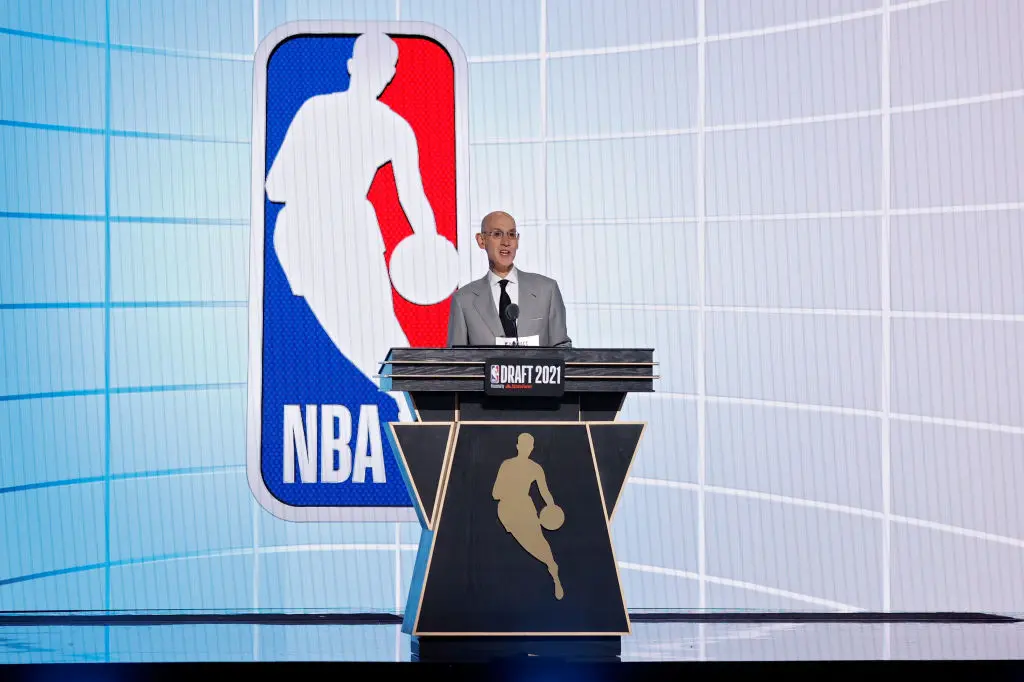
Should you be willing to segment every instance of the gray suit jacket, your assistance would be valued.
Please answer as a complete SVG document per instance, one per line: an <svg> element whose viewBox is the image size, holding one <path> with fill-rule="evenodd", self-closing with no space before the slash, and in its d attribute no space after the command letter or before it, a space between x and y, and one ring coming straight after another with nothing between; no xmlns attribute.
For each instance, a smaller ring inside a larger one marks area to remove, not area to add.
<svg viewBox="0 0 1024 682"><path fill-rule="evenodd" d="M518 270L518 303L521 312L517 321L519 337L538 335L540 346L572 346L566 328L566 310L557 282L542 275ZM495 303L485 276L455 291L451 302L447 343L449 347L459 345L480 345L493 346L496 338L505 336Z"/></svg>

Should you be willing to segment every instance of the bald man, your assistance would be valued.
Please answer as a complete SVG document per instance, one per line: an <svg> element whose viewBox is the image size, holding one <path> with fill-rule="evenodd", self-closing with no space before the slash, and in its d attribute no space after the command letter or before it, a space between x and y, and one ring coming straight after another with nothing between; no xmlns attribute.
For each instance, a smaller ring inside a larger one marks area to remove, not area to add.
<svg viewBox="0 0 1024 682"><path fill-rule="evenodd" d="M459 289L452 298L448 329L447 346L482 346L505 345L504 339L518 339L522 345L571 347L566 325L566 310L557 282L551 278L519 270L514 264L520 238L514 218L504 211L494 211L483 218L476 240L479 247L487 252L489 271L485 276ZM518 317L514 322L506 312L512 303L519 307Z"/></svg>

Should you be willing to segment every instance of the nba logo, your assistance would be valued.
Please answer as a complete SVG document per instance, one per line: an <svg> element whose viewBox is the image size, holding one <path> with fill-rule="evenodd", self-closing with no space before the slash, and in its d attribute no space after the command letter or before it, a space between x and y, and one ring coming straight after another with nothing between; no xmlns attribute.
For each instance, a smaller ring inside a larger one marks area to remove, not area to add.
<svg viewBox="0 0 1024 682"><path fill-rule="evenodd" d="M279 27L261 43L254 62L247 470L251 491L263 507L280 518L296 521L412 521L416 519L397 461L382 431L388 422L416 419L402 395L379 390L379 366L392 347L444 347L450 299L469 263L466 108L467 62L457 42L439 27L420 23L299 22Z"/></svg>
<svg viewBox="0 0 1024 682"><path fill-rule="evenodd" d="M496 365L492 365L490 372L490 381L492 385L499 384L499 367Z"/></svg>

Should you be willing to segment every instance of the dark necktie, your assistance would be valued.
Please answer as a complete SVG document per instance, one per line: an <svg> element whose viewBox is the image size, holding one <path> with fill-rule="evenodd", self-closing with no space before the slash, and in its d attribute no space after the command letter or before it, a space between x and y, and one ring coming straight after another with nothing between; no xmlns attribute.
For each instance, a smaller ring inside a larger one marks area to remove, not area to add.
<svg viewBox="0 0 1024 682"><path fill-rule="evenodd" d="M509 281L503 278L499 283L501 290L499 301L499 318L504 329L505 337L516 337L516 330L513 321L506 318L506 311L511 303L511 299L506 289Z"/></svg>

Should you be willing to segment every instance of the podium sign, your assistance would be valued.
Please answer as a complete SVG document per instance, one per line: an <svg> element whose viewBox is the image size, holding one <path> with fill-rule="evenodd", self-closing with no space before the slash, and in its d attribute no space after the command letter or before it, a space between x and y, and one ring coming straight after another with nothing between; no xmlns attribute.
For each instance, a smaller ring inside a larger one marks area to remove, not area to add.
<svg viewBox="0 0 1024 682"><path fill-rule="evenodd" d="M561 358L534 358L526 359L506 357L488 360L485 365L485 393L489 395L526 395L552 397L563 396L564 390L565 363Z"/></svg>

